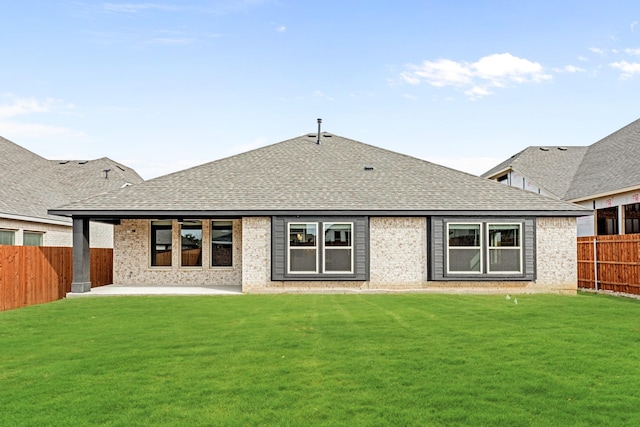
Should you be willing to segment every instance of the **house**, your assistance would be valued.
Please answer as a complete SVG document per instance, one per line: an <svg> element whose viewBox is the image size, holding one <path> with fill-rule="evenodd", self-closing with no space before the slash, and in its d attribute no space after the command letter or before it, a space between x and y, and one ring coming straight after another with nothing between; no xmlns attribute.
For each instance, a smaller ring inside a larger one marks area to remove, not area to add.
<svg viewBox="0 0 640 427"><path fill-rule="evenodd" d="M625 234L633 234L640 233L640 145L640 120L637 120L590 146L570 147L547 146L543 147L530 147L526 149L481 175L486 178L581 205L594 211L594 215L578 218L578 236Z"/></svg>
<svg viewBox="0 0 640 427"><path fill-rule="evenodd" d="M69 217L48 214L47 209L66 203L143 181L134 170L107 158L85 161L64 161L48 160L0 136L0 244L9 245L72 246L72 223ZM93 236L92 247L113 247L113 227L107 224L91 222Z"/></svg>
<svg viewBox="0 0 640 427"><path fill-rule="evenodd" d="M590 210L562 201L509 187L482 178L325 132L302 136L51 209L50 214L72 217L77 238L74 242L74 292L90 291L87 250L91 238L87 220L115 222L114 253L114 283L125 285L241 285L244 292L293 292L320 289L339 292L351 290L418 290L488 292L576 292L576 218L588 214Z"/></svg>

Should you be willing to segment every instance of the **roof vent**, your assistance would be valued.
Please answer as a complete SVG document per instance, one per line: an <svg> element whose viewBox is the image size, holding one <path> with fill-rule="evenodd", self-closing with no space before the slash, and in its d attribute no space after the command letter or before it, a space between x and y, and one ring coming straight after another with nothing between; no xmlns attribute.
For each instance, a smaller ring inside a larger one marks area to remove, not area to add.
<svg viewBox="0 0 640 427"><path fill-rule="evenodd" d="M567 151L567 148L565 147L557 147L558 150L563 151Z"/></svg>
<svg viewBox="0 0 640 427"><path fill-rule="evenodd" d="M64 165L62 164L67 164L70 162L67 160L63 161L59 161L59 164Z"/></svg>
<svg viewBox="0 0 640 427"><path fill-rule="evenodd" d="M84 160L86 161L78 161L78 164L83 165L88 163L88 161Z"/></svg>
<svg viewBox="0 0 640 427"><path fill-rule="evenodd" d="M323 119L319 118L317 120L318 125L318 129L317 138L316 144L320 145L321 130L321 126L322 120Z"/></svg>
<svg viewBox="0 0 640 427"><path fill-rule="evenodd" d="M539 149L542 151L549 151L549 148L545 147L540 147Z"/></svg>
<svg viewBox="0 0 640 427"><path fill-rule="evenodd" d="M374 170L374 167L372 166L364 166L364 170L366 171L370 171Z"/></svg>
<svg viewBox="0 0 640 427"><path fill-rule="evenodd" d="M326 133L322 135L324 138L330 138L333 136L330 134L326 134Z"/></svg>
<svg viewBox="0 0 640 427"><path fill-rule="evenodd" d="M108 174L111 170L110 168L108 169L104 169L103 171L105 174L105 179L108 179Z"/></svg>
<svg viewBox="0 0 640 427"><path fill-rule="evenodd" d="M122 171L125 171L125 169L118 165L115 166Z"/></svg>

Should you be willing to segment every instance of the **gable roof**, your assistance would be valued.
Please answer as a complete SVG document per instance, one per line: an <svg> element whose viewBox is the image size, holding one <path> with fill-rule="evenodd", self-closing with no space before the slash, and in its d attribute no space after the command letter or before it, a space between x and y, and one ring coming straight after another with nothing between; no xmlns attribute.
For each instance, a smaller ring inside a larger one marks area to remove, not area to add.
<svg viewBox="0 0 640 427"><path fill-rule="evenodd" d="M588 149L586 146L531 146L518 153L480 176L486 178L493 178L512 170L523 175L558 198L563 199L570 188L575 175Z"/></svg>
<svg viewBox="0 0 640 427"><path fill-rule="evenodd" d="M640 118L608 136L589 146L561 147L529 147L482 174L481 177L493 179L510 170L520 173L558 197L559 199L578 202L640 187Z"/></svg>
<svg viewBox="0 0 640 427"><path fill-rule="evenodd" d="M565 200L577 200L610 193L629 188L640 186L640 118L590 146L574 177L571 187L565 196Z"/></svg>
<svg viewBox="0 0 640 427"><path fill-rule="evenodd" d="M385 212L393 214L416 212L474 212L515 211L523 213L540 212L563 212L568 215L584 215L583 207L543 197L425 161L324 132L320 144L316 143L316 135L306 135L160 177L108 193L68 204L50 211L57 214L113 217L157 217L173 215L248 215L290 213Z"/></svg>
<svg viewBox="0 0 640 427"><path fill-rule="evenodd" d="M71 221L67 218L48 214L47 209L81 198L113 190L120 187L126 182L136 183L142 181L136 172L107 158L89 161L70 161L65 163L48 160L0 136L0 217L67 224ZM102 171L108 168L115 169L122 168L121 174L111 175L109 180L105 180Z"/></svg>

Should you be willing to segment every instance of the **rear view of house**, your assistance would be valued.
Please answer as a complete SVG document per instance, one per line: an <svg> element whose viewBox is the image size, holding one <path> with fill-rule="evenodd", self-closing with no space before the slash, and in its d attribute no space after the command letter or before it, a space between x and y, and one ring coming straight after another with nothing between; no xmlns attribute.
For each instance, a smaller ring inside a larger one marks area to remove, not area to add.
<svg viewBox="0 0 640 427"><path fill-rule="evenodd" d="M70 216L74 224L74 292L90 291L86 252L92 238L87 221L115 222L114 283L126 285L235 285L247 292L286 292L315 290L416 290L494 292L576 292L576 217L587 215L589 211L574 204L516 189L438 165L329 133L306 135L72 203L50 210L50 214Z"/></svg>

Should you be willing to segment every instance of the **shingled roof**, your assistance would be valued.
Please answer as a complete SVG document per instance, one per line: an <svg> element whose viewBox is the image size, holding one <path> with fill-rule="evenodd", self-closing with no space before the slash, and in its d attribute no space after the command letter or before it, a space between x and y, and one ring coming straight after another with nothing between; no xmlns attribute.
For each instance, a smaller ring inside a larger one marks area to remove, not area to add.
<svg viewBox="0 0 640 427"><path fill-rule="evenodd" d="M583 207L540 196L415 158L324 132L318 145L316 135L305 135L258 149L150 180L105 194L71 203L49 211L56 214L98 217L159 217L173 215L250 215L288 213L330 213L347 212L401 214L420 212L513 212L550 215L554 212L569 216L584 215Z"/></svg>
<svg viewBox="0 0 640 427"><path fill-rule="evenodd" d="M587 151L574 177L571 187L565 195L565 200L578 200L621 191L632 188L640 187L640 118L608 136L589 146Z"/></svg>
<svg viewBox="0 0 640 427"><path fill-rule="evenodd" d="M500 175L511 169L523 175L548 192L560 199L564 199L571 186L575 175L588 149L586 146L530 146L480 176L486 178L492 178Z"/></svg>
<svg viewBox="0 0 640 427"><path fill-rule="evenodd" d="M54 161L46 159L0 136L0 217L12 218L35 221L39 220L56 223L69 223L70 219L46 213L48 209L82 198L110 191L119 188L123 185L141 182L142 178L133 170L107 158L87 161ZM104 169L111 169L109 179L105 179Z"/></svg>
<svg viewBox="0 0 640 427"><path fill-rule="evenodd" d="M586 200L633 189L640 188L640 118L608 136L589 146L559 147L528 147L480 176L493 179L510 170L520 173L560 199L570 201Z"/></svg>

